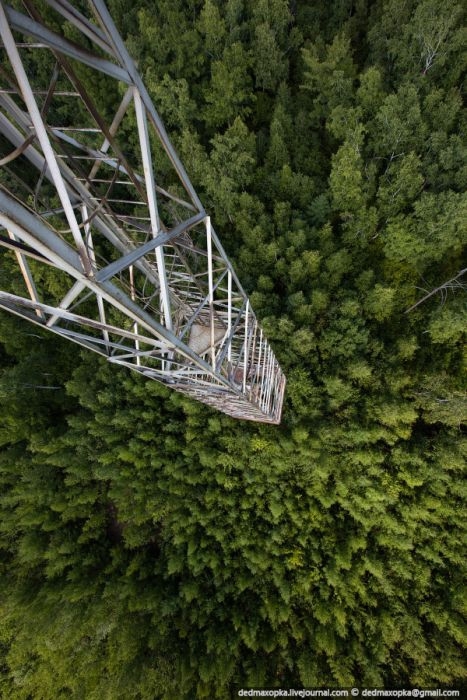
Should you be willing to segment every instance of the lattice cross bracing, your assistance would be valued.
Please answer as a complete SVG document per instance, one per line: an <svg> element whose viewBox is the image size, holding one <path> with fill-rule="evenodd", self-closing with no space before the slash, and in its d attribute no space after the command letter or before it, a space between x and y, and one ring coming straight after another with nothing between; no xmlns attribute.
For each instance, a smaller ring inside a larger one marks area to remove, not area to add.
<svg viewBox="0 0 467 700"><path fill-rule="evenodd" d="M0 281L0 307L47 328L104 356L111 362L124 365L237 418L279 423L286 380L251 308L248 299L173 146L133 62L102 0L89 0L86 15L66 0L45 0L41 4L47 11L41 16L33 0L24 0L25 14L0 1L0 148L0 244L18 267ZM99 94L116 103L110 119L99 104Z"/></svg>

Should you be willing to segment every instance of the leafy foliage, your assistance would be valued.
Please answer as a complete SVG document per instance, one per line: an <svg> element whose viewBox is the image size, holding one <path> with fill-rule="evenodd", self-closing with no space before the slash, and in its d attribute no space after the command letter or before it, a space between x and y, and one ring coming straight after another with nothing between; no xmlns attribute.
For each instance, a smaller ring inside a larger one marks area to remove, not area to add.
<svg viewBox="0 0 467 700"><path fill-rule="evenodd" d="M422 296L458 275L465 246L467 164L461 91L463 8L436 0L312 3L179 0L128 3L108 2L195 184L214 217L288 378L284 419L280 428L237 422L66 345L7 316L0 316L0 393L3 409L0 429L1 569L5 595L1 601L2 697L15 698L226 698L234 686L454 685L465 681L465 462L466 454L465 317L460 286L447 288L405 313ZM0 272L12 276L9 254L5 254Z"/></svg>

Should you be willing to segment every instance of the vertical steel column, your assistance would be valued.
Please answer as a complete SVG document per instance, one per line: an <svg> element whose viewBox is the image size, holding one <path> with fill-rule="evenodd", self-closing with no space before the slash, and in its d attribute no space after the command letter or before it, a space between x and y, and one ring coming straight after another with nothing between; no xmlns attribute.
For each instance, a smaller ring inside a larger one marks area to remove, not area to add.
<svg viewBox="0 0 467 700"><path fill-rule="evenodd" d="M39 298L36 286L28 264L24 255L18 251L14 251L29 294L31 298L34 302L39 302ZM16 241L18 240L11 230L8 230L8 234L11 240ZM36 309L36 313L39 318L44 319L43 313L38 309Z"/></svg>
<svg viewBox="0 0 467 700"><path fill-rule="evenodd" d="M230 365L231 362L231 339L232 317L232 274L230 268L228 271L228 303L227 326L227 333L228 341L227 358Z"/></svg>
<svg viewBox="0 0 467 700"><path fill-rule="evenodd" d="M210 346L211 362L213 370L215 370L215 339L214 316L214 303L213 280L213 269L212 248L211 225L210 217L208 216L205 221L206 227L207 251L208 277L208 300L209 308L210 330Z"/></svg>
<svg viewBox="0 0 467 700"><path fill-rule="evenodd" d="M249 300L247 300L245 312L245 323L244 340L243 357L244 361L243 376L243 393L247 392L246 391L246 380L248 368L248 331L249 309Z"/></svg>
<svg viewBox="0 0 467 700"><path fill-rule="evenodd" d="M135 292L134 277L134 269L132 264L129 268L130 288L130 297L134 302L136 298ZM140 348L139 340L137 338L135 339L136 361L136 365L140 366L141 363L139 354ZM133 330L136 337L139 333L139 328L137 323L135 322L133 326Z"/></svg>
<svg viewBox="0 0 467 700"><path fill-rule="evenodd" d="M152 236L156 238L161 231L156 197L154 176L151 158L151 154L145 110L138 90L134 87L133 94L137 120L141 151L148 203L151 221ZM172 329L172 323L168 287L163 250L162 246L156 248L156 258L160 281L160 289L161 299L166 327L170 330Z"/></svg>
<svg viewBox="0 0 467 700"><path fill-rule="evenodd" d="M87 248L93 266L97 269L92 233L89 218L89 213L86 205L82 205L81 210ZM103 297L97 293L96 298L98 308L99 318L104 327L106 324L106 318ZM107 351L110 352L110 338L107 330L103 330L103 336L106 343Z"/></svg>
<svg viewBox="0 0 467 700"><path fill-rule="evenodd" d="M61 174L35 99L6 17L2 4L0 2L0 34L17 79L22 96L27 107L51 174L61 202L80 256L84 271L87 276L93 276L92 267L85 248L74 212Z"/></svg>

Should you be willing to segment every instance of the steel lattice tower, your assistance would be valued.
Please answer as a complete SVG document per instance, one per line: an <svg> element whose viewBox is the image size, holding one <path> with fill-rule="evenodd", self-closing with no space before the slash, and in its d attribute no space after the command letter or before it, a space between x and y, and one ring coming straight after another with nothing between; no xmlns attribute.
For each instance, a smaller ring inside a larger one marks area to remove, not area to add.
<svg viewBox="0 0 467 700"><path fill-rule="evenodd" d="M33 0L23 0L24 14L0 1L0 125L2 156L0 160L0 245L15 256L20 273L0 281L0 307L104 355L111 362L124 365L235 417L272 423L279 423L286 380L251 308L248 299L173 146L133 62L102 0L88 0L86 15L66 0L43 0L44 17ZM98 94L115 96L118 108L110 120L98 104ZM44 266L54 271L44 276Z"/></svg>

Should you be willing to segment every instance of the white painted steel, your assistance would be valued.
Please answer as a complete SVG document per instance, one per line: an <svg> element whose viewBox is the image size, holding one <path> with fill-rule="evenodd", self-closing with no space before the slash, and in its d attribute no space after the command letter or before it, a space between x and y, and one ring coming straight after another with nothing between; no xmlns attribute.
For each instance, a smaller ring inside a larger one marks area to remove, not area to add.
<svg viewBox="0 0 467 700"><path fill-rule="evenodd" d="M2 280L0 307L29 320L121 364L234 417L269 423L279 423L286 380L251 308L249 301L175 150L102 0L89 0L87 17L67 0L45 0L53 12L70 22L97 50L84 52L58 32L41 19L32 0L23 0L29 16L6 7L0 0L1 31L11 80L0 91L0 127L12 147L0 170L0 224L9 234L0 239L0 244L13 250L31 298L20 297ZM109 94L120 92L123 96L109 125L60 54L81 62L99 72L99 80L108 81ZM48 91L35 84L32 72L27 78L19 51L36 51L24 38L41 42L41 51L48 50L57 66ZM41 261L56 268L59 275L55 299L41 302L41 276L33 277ZM160 185L150 139L157 139L174 167L167 181ZM80 101L80 123L55 123L52 114L60 114L60 100ZM132 103L135 109L139 146L137 150L123 142ZM51 184L62 203L58 209L47 204ZM10 168L17 163L28 170L23 180L15 169L13 192ZM41 113L45 97L57 108L46 115ZM15 78L26 110L21 109L15 95ZM57 69L65 80L55 90ZM73 91L62 88L66 81L73 83ZM28 267L27 256L34 257L34 266ZM31 185L31 173L35 173L35 184ZM19 39L16 43L9 22ZM110 60L101 58L102 49Z"/></svg>

